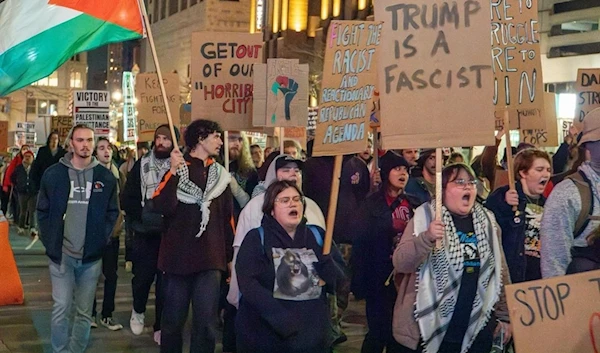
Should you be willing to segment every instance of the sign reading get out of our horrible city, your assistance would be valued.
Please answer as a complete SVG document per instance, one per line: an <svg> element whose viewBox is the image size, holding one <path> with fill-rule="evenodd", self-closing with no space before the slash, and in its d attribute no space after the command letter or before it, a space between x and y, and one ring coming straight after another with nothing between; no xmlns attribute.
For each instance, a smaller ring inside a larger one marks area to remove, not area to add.
<svg viewBox="0 0 600 353"><path fill-rule="evenodd" d="M382 25L378 22L360 21L332 21L327 35L320 106L316 129L313 155L318 156L328 156L362 152L366 147L366 140L368 135L371 106L377 78L375 63L376 49L379 45Z"/></svg>
<svg viewBox="0 0 600 353"><path fill-rule="evenodd" d="M110 119L109 115L110 99L110 95L108 91L85 90L83 91L74 91L74 124L85 124L94 130L96 136L108 136L110 132Z"/></svg>

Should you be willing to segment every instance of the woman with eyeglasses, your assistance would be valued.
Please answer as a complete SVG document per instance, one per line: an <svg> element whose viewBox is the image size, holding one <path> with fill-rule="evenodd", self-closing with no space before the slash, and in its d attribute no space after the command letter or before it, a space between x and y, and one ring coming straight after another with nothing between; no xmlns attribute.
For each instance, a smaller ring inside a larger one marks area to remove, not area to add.
<svg viewBox="0 0 600 353"><path fill-rule="evenodd" d="M408 352L455 353L466 352L473 353L490 352L495 336L505 344L509 341L511 333L504 289L504 285L509 282L508 271L502 250L500 230L492 213L476 202L476 178L471 168L464 164L455 164L446 167L442 173L442 210L441 221L435 221L435 201L424 204L417 209L413 218L408 225L393 256L393 262L397 275L398 296L394 310L393 328L394 338L402 345L397 352Z"/></svg>
<svg viewBox="0 0 600 353"><path fill-rule="evenodd" d="M540 225L546 199L543 194L552 174L552 163L549 155L544 151L530 148L523 150L516 155L514 160L515 190L509 190L508 185L495 190L488 198L484 206L493 211L502 230L503 238L503 246L513 283L518 283L526 281L541 279L540 258ZM512 208L516 206L516 212Z"/></svg>
<svg viewBox="0 0 600 353"><path fill-rule="evenodd" d="M241 295L236 321L237 353L323 353L327 352L328 320L328 309L324 284L332 284L343 274L329 255L322 255L323 230L315 226L307 226L304 217L304 198L302 192L295 183L284 181L273 182L266 191L263 207L264 214L261 227L251 230L245 238L237 254L236 271Z"/></svg>

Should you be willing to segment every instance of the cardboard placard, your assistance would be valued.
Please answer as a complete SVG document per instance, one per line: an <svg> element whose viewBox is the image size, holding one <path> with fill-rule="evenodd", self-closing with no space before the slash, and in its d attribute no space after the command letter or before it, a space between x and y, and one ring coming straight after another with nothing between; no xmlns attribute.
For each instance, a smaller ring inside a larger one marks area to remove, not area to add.
<svg viewBox="0 0 600 353"><path fill-rule="evenodd" d="M491 100L493 93L493 78L490 57L490 39L481 33L488 33L490 26L490 3L481 1L449 2L438 0L378 0L375 4L375 19L384 23L379 51L378 72L382 119L381 134L383 149L432 148L454 146L494 145L494 107Z"/></svg>
<svg viewBox="0 0 600 353"><path fill-rule="evenodd" d="M61 144L64 144L72 127L74 125L72 116L53 116L51 120L51 131L57 131L59 136L59 140Z"/></svg>
<svg viewBox="0 0 600 353"><path fill-rule="evenodd" d="M364 150L367 143L371 105L377 79L377 72L375 68L375 62L382 32L382 22L358 21L332 21L327 34L320 104L314 143L313 156L328 156L358 153Z"/></svg>
<svg viewBox="0 0 600 353"><path fill-rule="evenodd" d="M156 73L141 73L136 75L136 80L135 93L137 100L137 108L138 112L137 121L137 125L138 141L152 141L154 136L154 131L161 125L168 123L167 115L160 88L160 84ZM179 76L175 72L162 75L171 114L174 126L179 126L179 109L180 105Z"/></svg>
<svg viewBox="0 0 600 353"><path fill-rule="evenodd" d="M573 120L569 119L558 119L559 125L559 138L563 140L569 135L569 131L571 127L573 124Z"/></svg>
<svg viewBox="0 0 600 353"><path fill-rule="evenodd" d="M0 152L5 153L7 152L8 148L8 121L0 121Z"/></svg>
<svg viewBox="0 0 600 353"><path fill-rule="evenodd" d="M576 88L577 94L577 102L574 120L574 124L581 132L584 119L587 114L596 108L600 107L600 69L578 69Z"/></svg>
<svg viewBox="0 0 600 353"><path fill-rule="evenodd" d="M262 63L263 51L262 34L255 34L228 32L194 32L192 38L192 119L209 119L218 122L224 130L248 130L252 129L253 64Z"/></svg>
<svg viewBox="0 0 600 353"><path fill-rule="evenodd" d="M493 101L497 111L502 112L498 115L502 120L504 109L543 109L543 86L539 29L537 0L518 2L511 0L491 1L491 33L492 48L491 46L492 68L494 75L494 88ZM546 122L541 115L530 115L521 119L526 119L528 128L543 128ZM511 126L518 124L511 121ZM523 128L519 124L517 128ZM512 114L511 119L516 116Z"/></svg>
<svg viewBox="0 0 600 353"><path fill-rule="evenodd" d="M515 351L521 353L556 352L598 352L600 348L600 271L592 271L579 274L521 283L507 286L506 293L515 345Z"/></svg>
<svg viewBox="0 0 600 353"><path fill-rule="evenodd" d="M109 136L110 132L110 121L109 110L111 99L110 95L108 91L88 90L73 91L74 119L74 125L85 124L94 130L95 137L104 136Z"/></svg>
<svg viewBox="0 0 600 353"><path fill-rule="evenodd" d="M555 147L559 145L558 129L558 125L556 109L556 98L554 93L544 92L544 103L545 107L543 111L534 110L536 114L540 114L545 120L545 128L541 129L523 127L520 131L520 142L528 143L538 147ZM530 123L532 120L528 120Z"/></svg>
<svg viewBox="0 0 600 353"><path fill-rule="evenodd" d="M123 141L137 141L137 124L135 104L134 100L135 96L134 89L134 78L132 72L124 72L123 75L122 85L123 93L123 115L122 124L119 126L123 137Z"/></svg>
<svg viewBox="0 0 600 353"><path fill-rule="evenodd" d="M298 59L268 59L266 64L257 64L253 66L255 70L253 79L254 87L253 112L253 126L279 127L294 126L306 126L306 110L308 103L308 75L309 69L307 64L300 64ZM266 66L266 75L264 69Z"/></svg>
<svg viewBox="0 0 600 353"><path fill-rule="evenodd" d="M374 95L372 103L372 107L370 117L370 127L373 128L377 128L381 126L381 119L379 91L375 89Z"/></svg>

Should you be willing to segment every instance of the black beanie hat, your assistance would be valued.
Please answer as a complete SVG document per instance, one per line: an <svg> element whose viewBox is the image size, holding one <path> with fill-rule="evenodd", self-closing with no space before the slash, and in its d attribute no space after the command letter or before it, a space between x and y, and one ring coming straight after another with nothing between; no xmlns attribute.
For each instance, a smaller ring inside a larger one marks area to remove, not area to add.
<svg viewBox="0 0 600 353"><path fill-rule="evenodd" d="M385 155L381 157L379 161L381 172L381 176L382 182L386 182L388 179L390 171L396 167L403 166L407 168L407 172L410 167L409 163L401 156L389 150Z"/></svg>

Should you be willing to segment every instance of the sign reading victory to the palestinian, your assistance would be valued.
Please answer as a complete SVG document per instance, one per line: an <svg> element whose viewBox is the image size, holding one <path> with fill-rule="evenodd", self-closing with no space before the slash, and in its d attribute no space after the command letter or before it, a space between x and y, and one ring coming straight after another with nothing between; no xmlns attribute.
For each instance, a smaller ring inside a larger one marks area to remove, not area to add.
<svg viewBox="0 0 600 353"><path fill-rule="evenodd" d="M592 271L579 274L521 283L506 286L506 294L515 345L515 352L524 353L554 352L559 353L588 353L600 352L600 271Z"/></svg>
<svg viewBox="0 0 600 353"><path fill-rule="evenodd" d="M534 109L543 110L543 87L539 29L537 0L491 0L491 7L491 26L491 49L492 67L494 74L494 93L493 100L497 111L520 109ZM520 116L519 123L511 122L512 125L524 123L529 127L543 128L545 124L542 114L530 114L526 116ZM499 121L503 119L503 114L496 114L500 117ZM533 120L524 122L523 120Z"/></svg>
<svg viewBox="0 0 600 353"><path fill-rule="evenodd" d="M405 148L432 148L452 146L493 145L494 141L494 107L492 103L493 89L493 78L490 56L490 37L483 34L490 32L490 3L483 1L450 2L439 0L377 0L375 4L375 19L384 23L378 55L378 72L380 101L382 145L384 149Z"/></svg>
<svg viewBox="0 0 600 353"><path fill-rule="evenodd" d="M108 91L86 90L73 92L74 115L74 125L85 124L94 130L95 137L104 136L108 136L110 132L110 119L109 115L110 99L110 95Z"/></svg>
<svg viewBox="0 0 600 353"><path fill-rule="evenodd" d="M192 100L192 120L201 119L210 119L218 122L224 130L248 130L252 128L253 68L254 63L262 63L263 47L261 34L218 32L194 32L192 36L192 76L191 80Z"/></svg>
<svg viewBox="0 0 600 353"><path fill-rule="evenodd" d="M600 69L578 69L576 87L577 95L576 108L574 121L574 125L580 129L586 115L596 108L600 107Z"/></svg>
<svg viewBox="0 0 600 353"><path fill-rule="evenodd" d="M377 77L375 62L376 58L376 50L379 50L382 27L381 22L363 21L332 21L327 35L320 103L313 152L313 156L328 156L357 153L365 150L369 131L369 122Z"/></svg>
<svg viewBox="0 0 600 353"><path fill-rule="evenodd" d="M307 64L300 64L298 59L268 59L266 64L254 64L254 75L253 126L281 127L306 126L307 117L306 112L308 105L308 75L309 69Z"/></svg>
<svg viewBox="0 0 600 353"><path fill-rule="evenodd" d="M164 100L160 89L160 85L157 73L141 73L136 75L135 95L137 99L137 108L138 112L137 121L137 125L138 141L152 141L155 131L160 125L167 124L168 120ZM174 126L179 126L179 109L180 105L179 82L179 76L175 73L162 75L168 101L170 111Z"/></svg>

